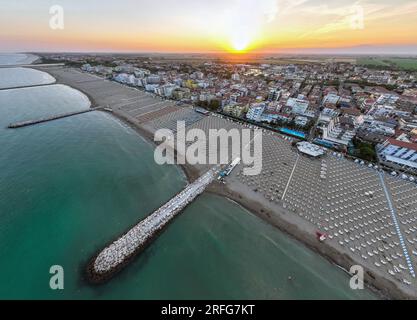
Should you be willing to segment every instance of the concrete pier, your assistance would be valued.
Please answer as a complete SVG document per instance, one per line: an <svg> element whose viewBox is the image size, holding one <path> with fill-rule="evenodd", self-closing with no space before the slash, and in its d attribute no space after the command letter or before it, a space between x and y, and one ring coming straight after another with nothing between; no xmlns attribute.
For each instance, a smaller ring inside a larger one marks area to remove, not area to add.
<svg viewBox="0 0 417 320"><path fill-rule="evenodd" d="M76 115L87 113L104 109L101 107L96 107L98 108L93 108L80 111L73 112L52 116L43 118L35 120L31 120L14 123L9 125L8 128L13 129L25 127L34 125L42 123L56 120L69 117Z"/></svg>
<svg viewBox="0 0 417 320"><path fill-rule="evenodd" d="M163 229L169 222L206 189L206 188L215 178L218 171L215 167L206 173L157 210L152 214L140 222L129 231L107 247L89 262L87 269L88 280L94 283L102 283L108 280L115 274L121 270L127 263L144 249Z"/></svg>
<svg viewBox="0 0 417 320"><path fill-rule="evenodd" d="M41 84L31 85L13 86L15 87L0 88L0 91L11 90L19 89L32 88L40 87L51 86L56 85L55 81L54 83Z"/></svg>
<svg viewBox="0 0 417 320"><path fill-rule="evenodd" d="M38 67L64 67L65 65L65 63L52 63L48 64L24 64L6 65L1 65L0 68L18 68L27 67L31 68Z"/></svg>

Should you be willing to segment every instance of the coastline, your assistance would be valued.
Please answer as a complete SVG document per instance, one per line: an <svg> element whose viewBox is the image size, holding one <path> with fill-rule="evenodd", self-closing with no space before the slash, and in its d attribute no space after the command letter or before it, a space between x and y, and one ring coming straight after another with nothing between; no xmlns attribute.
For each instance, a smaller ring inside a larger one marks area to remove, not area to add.
<svg viewBox="0 0 417 320"><path fill-rule="evenodd" d="M280 231L293 240L304 246L325 259L330 263L339 268L347 274L349 274L348 269L355 264L349 257L336 251L328 251L326 252L321 249L323 244L319 242L316 237L303 232L294 225L279 217L272 217L273 212L262 207L262 205L257 202L246 201L241 194L234 192L226 186L217 188L209 187L206 192L224 197L230 201L235 203ZM408 296L394 296L385 289L381 289L370 283L369 279L366 279L365 284L366 288L373 292L379 299L385 300L411 298Z"/></svg>
<svg viewBox="0 0 417 320"><path fill-rule="evenodd" d="M332 263L347 270L353 265L360 264L348 255L348 253L327 242L323 243L319 242L315 235L315 227L307 225L306 221L298 223L298 217L294 217L284 208L270 205L266 199L261 200L249 192L241 189L235 183L231 182L226 186L215 181L206 191L226 198L237 203L248 211L260 218L304 245L314 252L320 255ZM374 270L367 270L365 273L365 280L366 286L380 297L384 299L416 299L412 292L407 292L385 277ZM153 133L145 128L139 123L114 107L113 112L108 112L137 132L143 138L155 146L153 139ZM197 168L191 165L179 165L188 182L194 181L201 173ZM50 73L56 79L56 83L61 83L80 91L90 99L91 103L90 108L98 107L96 100L82 88L74 86ZM131 257L132 258L141 252L147 246L145 246ZM47 69L39 68L43 71L49 73Z"/></svg>

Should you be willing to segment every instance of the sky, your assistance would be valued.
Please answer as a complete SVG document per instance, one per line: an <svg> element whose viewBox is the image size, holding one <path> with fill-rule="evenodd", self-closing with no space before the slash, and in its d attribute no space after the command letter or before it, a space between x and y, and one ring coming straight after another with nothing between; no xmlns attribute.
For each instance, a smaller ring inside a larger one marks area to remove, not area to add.
<svg viewBox="0 0 417 320"><path fill-rule="evenodd" d="M417 1L399 0L360 0L356 1L340 0L156 0L0 0L0 51L15 52L61 51L66 52L227 52L231 53L250 52L279 53L295 52L300 53L394 53L417 54ZM63 20L57 11L49 12L54 4L63 9ZM63 29L56 28L56 21L63 22ZM51 29L51 20L55 27Z"/></svg>

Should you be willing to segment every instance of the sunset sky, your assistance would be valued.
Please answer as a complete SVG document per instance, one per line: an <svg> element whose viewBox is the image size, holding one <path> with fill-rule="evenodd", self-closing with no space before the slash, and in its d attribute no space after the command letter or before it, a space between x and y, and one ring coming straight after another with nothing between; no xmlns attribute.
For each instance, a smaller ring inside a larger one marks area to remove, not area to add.
<svg viewBox="0 0 417 320"><path fill-rule="evenodd" d="M371 51L384 53L388 51L417 54L417 1L397 0L365 0L359 1L337 0L330 1L308 0L146 0L17 0L0 0L0 51L58 51L185 52L285 52L289 51L310 52L328 50L346 50ZM64 10L64 30L52 30L49 26L50 15L49 10L52 5L61 5Z"/></svg>

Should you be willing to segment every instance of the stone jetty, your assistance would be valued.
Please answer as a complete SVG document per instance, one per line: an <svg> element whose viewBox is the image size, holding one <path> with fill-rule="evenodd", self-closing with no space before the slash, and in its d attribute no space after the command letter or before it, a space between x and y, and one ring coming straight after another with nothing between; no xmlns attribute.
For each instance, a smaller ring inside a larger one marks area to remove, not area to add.
<svg viewBox="0 0 417 320"><path fill-rule="evenodd" d="M163 229L169 222L206 189L206 188L215 178L218 170L215 168L210 170L194 182L190 184L182 191L152 214L140 222L129 231L107 247L91 260L87 267L87 274L89 282L100 283L107 281L123 268L127 263L144 249Z"/></svg>
<svg viewBox="0 0 417 320"><path fill-rule="evenodd" d="M92 108L84 110L66 113L52 116L39 119L35 120L31 120L14 123L9 125L8 128L13 129L31 126L42 123L56 120L69 117L76 115L82 114L99 110L103 109L102 107L98 107L96 108Z"/></svg>

